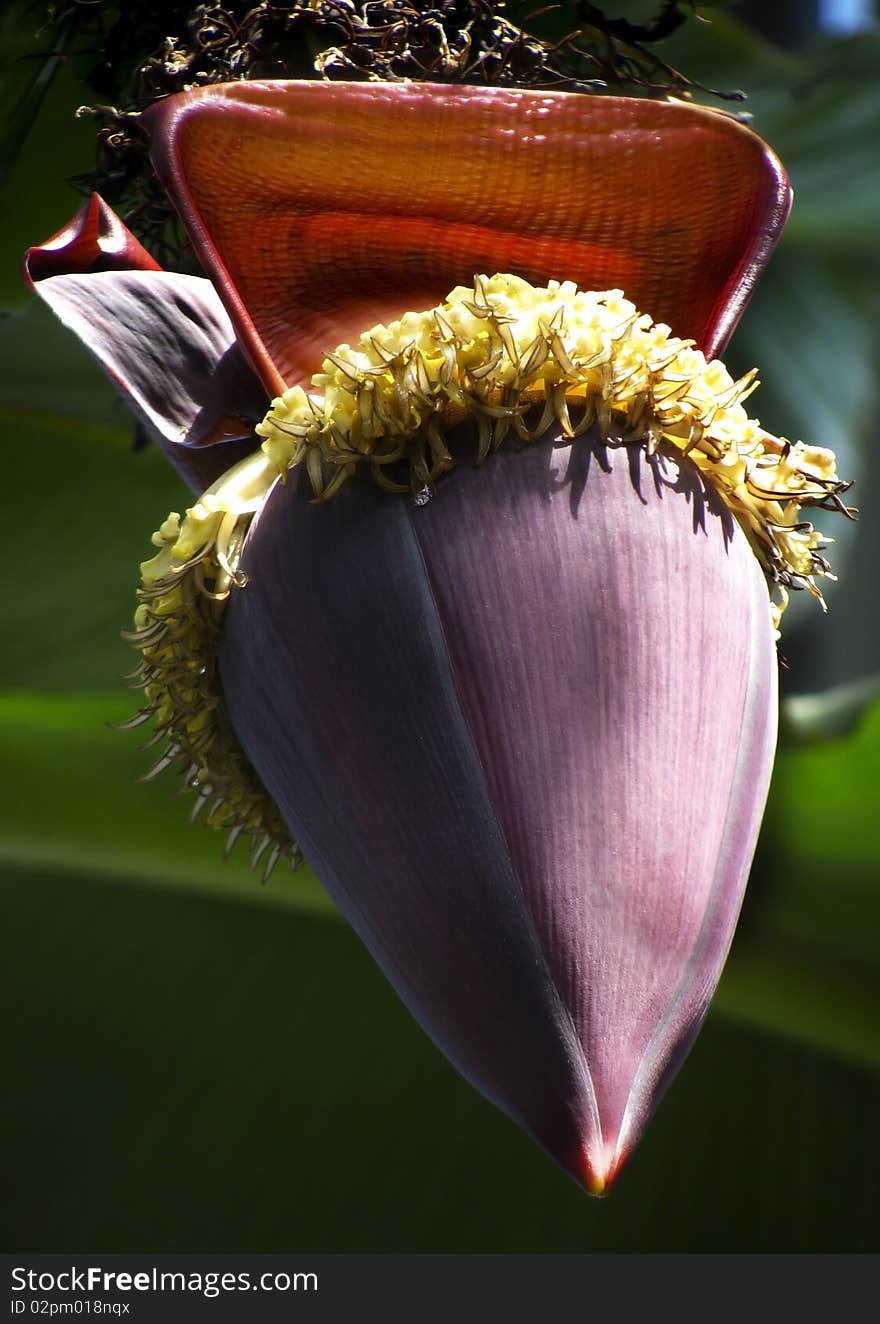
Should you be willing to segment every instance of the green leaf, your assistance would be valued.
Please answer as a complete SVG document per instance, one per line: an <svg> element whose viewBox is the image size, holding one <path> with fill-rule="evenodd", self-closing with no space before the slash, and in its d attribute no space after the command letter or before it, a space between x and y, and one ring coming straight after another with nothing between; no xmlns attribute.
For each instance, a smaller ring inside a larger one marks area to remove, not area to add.
<svg viewBox="0 0 880 1324"><path fill-rule="evenodd" d="M830 956L822 941L787 941L774 933L741 933L734 940L734 949L713 1003L713 1015L828 1053L829 1057L880 1070L880 999L871 991L880 976L880 960L875 949L859 961Z"/></svg>
<svg viewBox="0 0 880 1324"><path fill-rule="evenodd" d="M0 1118L14 1141L6 1157L3 1244L24 1254L62 1245L69 1251L216 1252L233 1246L240 1252L581 1252L604 1251L851 1252L877 1250L880 1149L875 1143L880 1077L742 1027L710 1021L614 1193L603 1203L588 1200L529 1140L462 1081L417 1028L347 927L320 914L278 909L264 892L237 904L50 870L18 869L5 875L1 997L17 1013L8 1019Z"/></svg>
<svg viewBox="0 0 880 1324"><path fill-rule="evenodd" d="M179 797L180 783L172 771L146 785L138 781L157 757L138 748L149 731L123 732L111 728L138 710L134 695L61 695L9 692L0 695L0 862L112 877L162 887L173 887L220 896L253 898L260 893L260 874L250 869L247 846L242 842L228 860L223 855L224 835L188 821L194 797ZM272 905L333 911L333 906L308 869L292 872L279 864L264 892Z"/></svg>
<svg viewBox="0 0 880 1324"><path fill-rule="evenodd" d="M13 128L8 119L3 122L20 149L0 187L0 214L3 218L2 242L6 260L0 267L0 308L19 307L31 298L20 276L20 265L27 247L42 242L69 220L83 201L64 180L93 168L95 156L95 130L93 124L76 120L75 112L88 95L69 66L65 64L59 68L40 106L28 104L28 113L40 111L32 125L23 122Z"/></svg>
<svg viewBox="0 0 880 1324"><path fill-rule="evenodd" d="M880 958L880 828L877 815L880 778L880 704L876 704L850 739L782 751L778 755L767 813L770 830L769 850L779 867L773 890L762 904L762 920L787 937L817 943L842 960Z"/></svg>
<svg viewBox="0 0 880 1324"><path fill-rule="evenodd" d="M814 694L789 695L782 701L780 715L780 742L785 745L804 744L816 741L836 739L851 735L880 695L880 674L875 674Z"/></svg>
<svg viewBox="0 0 880 1324"><path fill-rule="evenodd" d="M8 596L5 608L5 644L0 665L0 687L61 690L106 689L133 666L133 654L121 641L121 631L131 624L141 561L151 555L150 536L171 509L182 510L193 498L155 447L134 454L132 417L90 357L35 299L26 310L0 321L0 352L5 368L0 397L0 425L10 441L4 457L4 478L9 494L4 523L7 574L23 590Z"/></svg>
<svg viewBox="0 0 880 1324"><path fill-rule="evenodd" d="M752 874L746 909L715 1005L720 1014L815 1046L841 1057L880 1068L880 845L871 814L880 757L880 705L853 739L779 755L764 834ZM82 873L241 901L263 896L269 905L334 913L332 904L308 870L292 874L280 866L262 893L242 845L229 861L222 857L222 835L189 825L190 798L178 798L171 772L146 786L136 781L152 760L139 750L136 735L109 729L132 712L133 703L122 695L0 694L0 862L72 873L72 886Z"/></svg>
<svg viewBox="0 0 880 1324"><path fill-rule="evenodd" d="M878 115L880 111L880 32L861 33L857 38L823 38L804 54L798 75L784 100L779 100L761 126L788 167L797 199L789 227L791 237L822 252L828 247L859 253L870 262L876 262L877 215L880 204L880 162L876 148Z"/></svg>
<svg viewBox="0 0 880 1324"><path fill-rule="evenodd" d="M50 29L46 21L45 7L31 0L9 0L0 17L0 154L0 185L4 181L13 162L26 143L29 132L62 61L62 57L73 29L73 15L65 23Z"/></svg>
<svg viewBox="0 0 880 1324"><path fill-rule="evenodd" d="M822 1048L834 1054L880 1068L880 834L877 815L880 778L880 704L876 704L849 738L782 750L778 755L760 843L749 884L744 911L715 1005L721 1013Z"/></svg>

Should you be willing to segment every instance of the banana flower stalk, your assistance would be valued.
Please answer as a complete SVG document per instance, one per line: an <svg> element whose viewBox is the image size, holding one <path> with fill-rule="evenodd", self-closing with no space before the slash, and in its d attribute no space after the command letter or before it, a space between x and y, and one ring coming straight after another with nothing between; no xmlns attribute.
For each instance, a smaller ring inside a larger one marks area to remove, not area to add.
<svg viewBox="0 0 880 1324"><path fill-rule="evenodd" d="M806 509L843 507L831 453L771 436L742 407L754 374L735 382L717 360L783 227L791 198L783 168L759 137L722 114L681 104L463 86L279 83L221 85L164 100L147 112L155 167L183 221L207 278L164 273L99 197L26 262L32 286L96 356L200 499L164 520L143 569L133 640L156 739L166 742L156 770L176 764L213 825L248 838L260 864L307 859L421 1025L458 1069L592 1193L605 1192L630 1154L703 1021L732 938L765 803L776 733L776 626L790 586L812 590L829 569Z"/></svg>

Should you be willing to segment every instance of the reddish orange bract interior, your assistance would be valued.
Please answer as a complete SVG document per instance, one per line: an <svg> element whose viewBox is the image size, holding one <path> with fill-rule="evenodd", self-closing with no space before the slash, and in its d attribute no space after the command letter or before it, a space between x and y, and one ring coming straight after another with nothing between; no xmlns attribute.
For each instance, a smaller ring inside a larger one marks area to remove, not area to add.
<svg viewBox="0 0 880 1324"><path fill-rule="evenodd" d="M343 84L286 82L228 84L168 99L149 112L156 166L270 393L309 378L327 352L377 323L439 303L456 284L470 284L475 273L513 272L541 285L550 279L573 280L583 289L620 288L641 309L713 355L725 343L784 224L790 195L782 167L761 139L725 115L688 105L494 88L449 87L426 84Z"/></svg>

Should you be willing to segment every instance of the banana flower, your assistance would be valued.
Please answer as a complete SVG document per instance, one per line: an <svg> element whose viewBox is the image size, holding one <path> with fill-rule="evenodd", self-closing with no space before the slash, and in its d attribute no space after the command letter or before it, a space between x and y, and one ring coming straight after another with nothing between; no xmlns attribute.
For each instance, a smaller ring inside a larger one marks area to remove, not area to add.
<svg viewBox="0 0 880 1324"><path fill-rule="evenodd" d="M143 572L133 638L155 738L166 742L156 770L174 764L231 843L243 832L262 864L307 859L421 1025L459 1070L592 1193L605 1192L631 1152L702 1024L732 938L768 788L776 733L776 628L788 587L816 588L828 566L806 508L842 506L832 454L771 436L743 408L754 374L735 382L715 356L727 341L785 222L791 196L782 166L757 135L723 114L689 105L492 88L271 82L225 84L166 99L146 112L154 162L207 276L165 273L99 198L26 260L32 287L93 352L199 498L162 522Z"/></svg>

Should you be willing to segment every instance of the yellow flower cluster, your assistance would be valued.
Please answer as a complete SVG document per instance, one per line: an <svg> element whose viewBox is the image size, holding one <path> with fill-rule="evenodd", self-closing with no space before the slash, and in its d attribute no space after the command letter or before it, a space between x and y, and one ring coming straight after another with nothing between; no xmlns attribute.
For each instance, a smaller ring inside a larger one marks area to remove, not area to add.
<svg viewBox="0 0 880 1324"><path fill-rule="evenodd" d="M253 865L261 862L267 878L280 857L296 867L302 860L276 807L241 750L225 708L217 667L217 637L225 602L233 585L244 586L236 566L251 517L276 476L260 452L228 471L181 519L172 512L152 539L158 554L142 564L134 629L125 636L141 654L140 664L130 678L133 687L144 690L148 704L125 727L135 727L153 718L157 726L149 745L166 741L164 751L145 781L174 765L182 772L185 786L196 793L192 818L208 805L208 826L227 831L227 852L243 832L250 839Z"/></svg>
<svg viewBox="0 0 880 1324"><path fill-rule="evenodd" d="M774 611L777 621L786 601L786 586L806 587L822 600L815 578L828 574L821 537L801 515L805 505L842 506L833 452L774 437L747 415L742 404L757 384L754 371L735 382L720 361L708 361L692 342L673 337L668 326L654 323L618 291L580 292L571 281L536 288L515 275L476 276L473 290L457 286L441 306L365 332L355 346L342 345L326 357L309 393L297 385L276 399L258 430L266 457L282 472L303 463L317 497L331 497L362 463L370 466L378 482L396 491L429 489L454 462L444 440L451 424L467 416L476 421L478 463L512 434L526 443L541 438L554 423L564 438L575 438L591 430L610 442L645 441L650 451L665 442L689 456L726 501L746 533L781 601Z"/></svg>
<svg viewBox="0 0 880 1324"><path fill-rule="evenodd" d="M226 473L181 519L172 513L152 539L158 553L144 564L134 631L127 637L142 655L132 683L146 692L147 706L127 726L155 719L158 727L149 744L168 742L150 777L175 764L197 796L193 817L207 804L209 824L227 831L229 848L243 831L250 839L255 863L266 853L266 876L280 857L299 864L301 854L238 743L224 704L217 667L217 636L229 591L245 585L237 565L251 519L274 482L302 463L317 498L327 499L365 463L385 488L419 494L455 464L444 439L457 420L474 419L478 462L512 435L524 442L538 441L554 426L565 439L589 434L612 445L641 441L651 452L665 444L688 456L723 498L746 533L781 601L771 607L776 623L786 602L786 586L806 587L822 601L815 577L829 574L820 536L801 514L811 504L844 510L832 452L776 439L747 415L742 403L755 385L753 372L734 382L724 367L640 312L618 291L582 294L570 281L536 289L518 277L476 277L473 290L457 287L440 307L371 330L327 356L308 393L298 386L276 399L258 429L263 448Z"/></svg>

